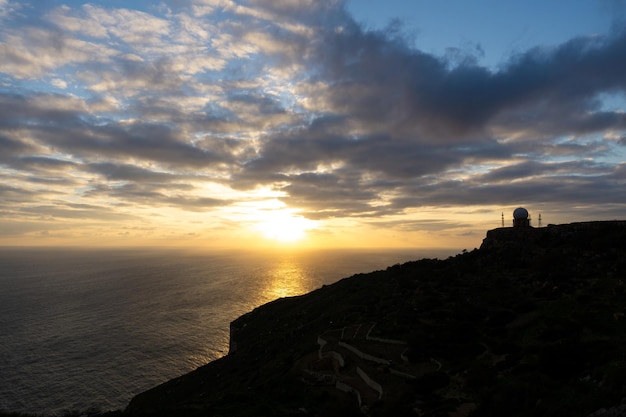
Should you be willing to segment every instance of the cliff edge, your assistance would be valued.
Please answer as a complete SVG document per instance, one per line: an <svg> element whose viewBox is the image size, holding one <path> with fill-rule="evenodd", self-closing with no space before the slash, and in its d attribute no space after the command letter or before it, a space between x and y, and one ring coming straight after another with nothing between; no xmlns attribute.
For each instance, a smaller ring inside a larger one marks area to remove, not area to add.
<svg viewBox="0 0 626 417"><path fill-rule="evenodd" d="M626 397L626 220L553 225L543 228L505 228L489 230L480 248L444 260L424 259L365 274L356 275L302 296L275 300L239 318L231 324L231 351L227 356L134 397L124 414L132 416L337 416L535 416L572 416L624 415L621 403Z"/></svg>

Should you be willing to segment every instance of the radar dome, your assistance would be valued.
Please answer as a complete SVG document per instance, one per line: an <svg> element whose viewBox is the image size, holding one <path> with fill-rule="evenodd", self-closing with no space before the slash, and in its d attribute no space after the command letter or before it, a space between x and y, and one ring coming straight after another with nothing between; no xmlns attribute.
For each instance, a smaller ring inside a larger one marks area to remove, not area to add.
<svg viewBox="0 0 626 417"><path fill-rule="evenodd" d="M524 208L520 207L516 209L515 209L513 213L514 220L515 219L527 219L529 215L528 211Z"/></svg>

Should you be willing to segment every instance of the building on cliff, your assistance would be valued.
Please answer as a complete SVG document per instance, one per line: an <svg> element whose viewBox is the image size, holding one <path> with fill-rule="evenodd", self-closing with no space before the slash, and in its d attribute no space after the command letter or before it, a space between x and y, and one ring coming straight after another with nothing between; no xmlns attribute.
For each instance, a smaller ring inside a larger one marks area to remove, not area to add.
<svg viewBox="0 0 626 417"><path fill-rule="evenodd" d="M519 207L514 210L513 215L513 226L516 227L531 227L530 224L530 220L528 211L523 207Z"/></svg>

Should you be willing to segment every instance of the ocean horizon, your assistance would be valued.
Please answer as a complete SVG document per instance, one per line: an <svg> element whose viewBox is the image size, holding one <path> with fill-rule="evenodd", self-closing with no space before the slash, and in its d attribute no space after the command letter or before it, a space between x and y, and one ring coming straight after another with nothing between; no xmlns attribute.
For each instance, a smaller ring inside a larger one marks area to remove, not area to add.
<svg viewBox="0 0 626 417"><path fill-rule="evenodd" d="M72 412L102 412L124 408L134 395L221 357L228 353L230 322L256 307L278 298L301 295L355 274L384 269L395 264L428 257L444 258L457 252L450 250L399 249L349 249L286 251L258 251L220 250L202 252L177 249L133 248L129 249L15 248L0 248L0 334L4 335L0 348L0 411L29 413L48 416L62 415Z"/></svg>

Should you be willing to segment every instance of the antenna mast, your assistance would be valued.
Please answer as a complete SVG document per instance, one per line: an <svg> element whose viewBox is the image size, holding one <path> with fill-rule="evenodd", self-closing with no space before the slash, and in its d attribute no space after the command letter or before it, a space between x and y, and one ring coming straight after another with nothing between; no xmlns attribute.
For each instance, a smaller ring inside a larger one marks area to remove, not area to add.
<svg viewBox="0 0 626 417"><path fill-rule="evenodd" d="M504 215L502 211L501 218L501 227L504 227Z"/></svg>
<svg viewBox="0 0 626 417"><path fill-rule="evenodd" d="M538 227L542 227L542 221L541 214L539 214L538 219Z"/></svg>

